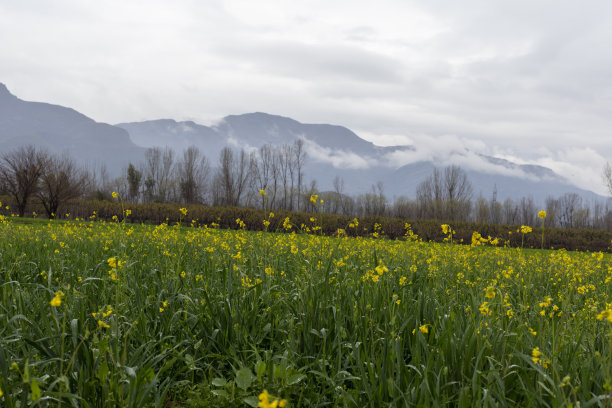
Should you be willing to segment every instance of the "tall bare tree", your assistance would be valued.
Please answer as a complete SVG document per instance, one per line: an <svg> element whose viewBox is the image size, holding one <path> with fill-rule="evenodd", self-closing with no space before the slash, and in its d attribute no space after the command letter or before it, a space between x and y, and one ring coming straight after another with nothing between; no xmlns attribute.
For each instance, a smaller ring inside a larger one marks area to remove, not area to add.
<svg viewBox="0 0 612 408"><path fill-rule="evenodd" d="M304 146L304 142L303 139L298 139L294 142L293 149L293 156L294 154L293 162L295 166L296 179L297 201L297 210L300 211L300 207L303 183L303 179L304 175L303 170L307 157Z"/></svg>
<svg viewBox="0 0 612 408"><path fill-rule="evenodd" d="M607 162L603 170L603 178L605 185L608 190L609 194L612 195L612 164L611 166L609 162Z"/></svg>
<svg viewBox="0 0 612 408"><path fill-rule="evenodd" d="M142 172L136 169L136 167L131 163L130 163L127 170L128 191L129 200L133 202L137 202L140 194L140 189L142 178Z"/></svg>
<svg viewBox="0 0 612 408"><path fill-rule="evenodd" d="M198 203L203 201L203 195L206 184L207 184L210 171L210 166L207 159L196 146L191 146L184 151L182 160L178 163L177 168L179 188L182 201L186 203Z"/></svg>
<svg viewBox="0 0 612 408"><path fill-rule="evenodd" d="M70 200L80 197L87 189L88 177L87 172L83 169L78 167L72 158L66 154L59 156L47 156L45 159L45 165L42 170L40 177L40 185L37 191L37 195L44 207L50 220L55 217L60 206Z"/></svg>
<svg viewBox="0 0 612 408"><path fill-rule="evenodd" d="M33 145L28 145L16 149L8 153L3 154L0 160L0 181L6 193L13 197L16 203L18 213L20 217L24 216L27 204L30 198L37 193L39 186L39 180L42 173L48 163L48 155L38 150Z"/></svg>
<svg viewBox="0 0 612 408"><path fill-rule="evenodd" d="M225 205L236 206L240 205L241 199L246 190L248 185L250 164L249 155L242 149L236 158L232 149L228 147L224 147L221 152L219 159L219 166L216 173L214 183L214 203L218 205Z"/></svg>
<svg viewBox="0 0 612 408"><path fill-rule="evenodd" d="M559 223L562 228L569 228L576 227L575 223L577 219L578 211L582 209L582 198L578 194L574 193L566 193L558 199L559 203Z"/></svg>
<svg viewBox="0 0 612 408"><path fill-rule="evenodd" d="M472 187L465 172L458 166L452 165L445 168L443 173L436 168L429 177L417 186L417 201L422 218L431 218L455 220L460 219L467 219L470 212L471 205Z"/></svg>
<svg viewBox="0 0 612 408"><path fill-rule="evenodd" d="M162 149L157 147L147 149L145 153L144 175L145 197L146 201L166 202L172 198L174 184L173 181L174 160L175 154L171 148Z"/></svg>

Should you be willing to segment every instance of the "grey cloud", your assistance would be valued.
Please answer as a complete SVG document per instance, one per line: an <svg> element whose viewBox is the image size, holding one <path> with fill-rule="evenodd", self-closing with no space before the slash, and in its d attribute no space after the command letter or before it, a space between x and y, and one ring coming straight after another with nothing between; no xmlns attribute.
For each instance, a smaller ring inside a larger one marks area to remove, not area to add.
<svg viewBox="0 0 612 408"><path fill-rule="evenodd" d="M612 56L609 52L612 28L608 22L612 3L600 0L586 2L521 0L501 2L478 0L386 1L381 5L315 0L305 3L193 0L89 3L73 0L0 2L0 38L11 39L0 43L0 80L21 98L68 105L98 120L112 123L164 117L195 119L202 124L231 113L265 111L315 123L326 122L364 130L370 135L385 134L403 135L417 141L420 134L439 141L451 133L461 140L485 141L488 152L498 151L536 163L549 164L579 183L599 178L598 164L612 159L610 132L612 128ZM578 146L592 149L590 166L570 154ZM545 156L539 153L544 146L549 151Z"/></svg>
<svg viewBox="0 0 612 408"><path fill-rule="evenodd" d="M314 82L328 78L381 83L397 82L401 80L401 62L384 55L349 46L312 45L298 42L278 41L266 41L264 42L251 42L243 45L223 46L218 47L216 52L232 59L245 59L267 74L271 73Z"/></svg>

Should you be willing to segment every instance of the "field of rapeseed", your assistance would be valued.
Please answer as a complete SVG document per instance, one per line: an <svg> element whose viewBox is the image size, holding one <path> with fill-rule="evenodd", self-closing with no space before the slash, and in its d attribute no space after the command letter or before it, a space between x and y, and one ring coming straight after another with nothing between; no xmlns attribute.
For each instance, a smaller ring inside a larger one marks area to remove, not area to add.
<svg viewBox="0 0 612 408"><path fill-rule="evenodd" d="M158 407L239 406L283 407L342 406L352 407L411 406L609 406L612 386L612 263L609 254L526 250L452 244L452 228L443 226L449 242L442 244L423 243L409 233L406 240L353 238L317 236L317 218L308 227L311 233L287 233L298 229L287 219L283 224L284 233L231 231L195 225L184 210L181 225L137 226L119 222L26 222L6 219L0 221L0 405L4 407L46 406L103 407Z"/></svg>

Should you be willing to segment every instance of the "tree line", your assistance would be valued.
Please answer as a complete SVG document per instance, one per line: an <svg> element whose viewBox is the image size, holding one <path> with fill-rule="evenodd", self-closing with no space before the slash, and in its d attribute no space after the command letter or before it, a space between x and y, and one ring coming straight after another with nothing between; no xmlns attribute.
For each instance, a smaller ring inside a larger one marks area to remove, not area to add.
<svg viewBox="0 0 612 408"><path fill-rule="evenodd" d="M342 179L336 178L333 183L334 191L322 193L328 212L341 215L370 216L384 216L414 220L419 219L435 219L452 222L474 222L483 224L540 226L541 222L536 214L543 209L547 212L546 226L556 228L597 229L612 231L612 200L588 202L576 193L566 193L558 197L548 197L544 203L538 203L531 197L522 197L515 200L508 198L502 201L497 198L496 187L489 199L480 195L476 197L466 172L457 166L453 165L441 169L434 169L431 175L417 185L415 199L404 196L397 197L392 201L387 200L382 183L373 184L370 192L354 196L344 195ZM603 177L612 196L612 167L610 167L609 178Z"/></svg>
<svg viewBox="0 0 612 408"><path fill-rule="evenodd" d="M558 197L549 197L545 203L537 203L529 197L499 201L495 190L490 198L474 197L474 191L465 171L454 165L435 170L418 185L415 198L397 197L391 201L386 196L381 182L372 185L370 191L356 195L346 194L343 179L335 177L332 190L320 192L314 179L307 184L304 169L307 158L302 139L291 144L278 146L266 145L251 151L223 148L215 165L197 147L192 146L177 154L172 148L147 148L142 162L129 164L119 177L110 177L106 168L90 169L80 166L67 154L55 155L33 146L25 146L3 154L0 158L0 193L12 197L19 215L24 217L29 201L36 200L42 204L49 218L55 218L61 206L71 199L82 198L110 200L112 192L118 192L125 201L136 203L164 203L203 204L217 206L242 206L272 210L313 211L310 196L317 193L324 203L321 208L325 213L359 217L370 216L385 216L409 219L435 219L454 222L462 221L492 224L523 225L538 226L537 212L541 209L547 210L546 225L552 227L601 229L612 230L612 205L611 201L589 203L575 193L568 193ZM608 165L604 168L604 181L612 193L612 167Z"/></svg>

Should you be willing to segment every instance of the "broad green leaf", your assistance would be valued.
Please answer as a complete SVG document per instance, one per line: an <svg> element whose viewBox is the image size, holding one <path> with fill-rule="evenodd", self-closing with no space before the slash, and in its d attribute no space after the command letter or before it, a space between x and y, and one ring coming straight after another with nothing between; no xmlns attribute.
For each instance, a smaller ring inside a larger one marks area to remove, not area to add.
<svg viewBox="0 0 612 408"><path fill-rule="evenodd" d="M251 385L255 377L249 368L244 367L239 370L236 374L236 385L243 390L247 390Z"/></svg>

